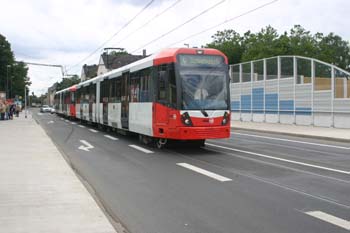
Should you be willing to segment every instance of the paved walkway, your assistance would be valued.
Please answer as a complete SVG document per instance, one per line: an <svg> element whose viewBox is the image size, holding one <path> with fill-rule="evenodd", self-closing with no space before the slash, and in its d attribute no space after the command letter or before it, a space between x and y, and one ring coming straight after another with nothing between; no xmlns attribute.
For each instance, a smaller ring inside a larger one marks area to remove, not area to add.
<svg viewBox="0 0 350 233"><path fill-rule="evenodd" d="M41 127L33 120L31 115L26 119L22 113L18 119L6 121L0 121L0 232L9 233L26 233L30 232L41 233L112 233L116 232L104 214L57 149Z"/></svg>
<svg viewBox="0 0 350 233"><path fill-rule="evenodd" d="M324 139L328 139L339 140L343 141L348 140L350 141L350 129L329 128L323 127L306 126L294 125L271 123L246 122L237 121L232 121L231 125L233 128L242 129L252 130L266 132L273 132L292 135L310 137Z"/></svg>

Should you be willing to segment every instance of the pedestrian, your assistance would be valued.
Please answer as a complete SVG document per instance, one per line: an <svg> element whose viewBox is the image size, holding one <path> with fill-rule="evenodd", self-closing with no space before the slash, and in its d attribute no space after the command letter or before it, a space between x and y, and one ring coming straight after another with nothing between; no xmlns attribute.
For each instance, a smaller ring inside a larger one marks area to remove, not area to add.
<svg viewBox="0 0 350 233"><path fill-rule="evenodd" d="M17 103L15 110L16 114L16 117L19 117L20 107Z"/></svg>
<svg viewBox="0 0 350 233"><path fill-rule="evenodd" d="M11 104L10 109L10 119L13 120L13 116L15 112L15 105L13 104Z"/></svg>
<svg viewBox="0 0 350 233"><path fill-rule="evenodd" d="M10 106L9 102L5 101L6 108L4 109L6 109L5 112L5 116L6 120L9 120L10 118Z"/></svg>
<svg viewBox="0 0 350 233"><path fill-rule="evenodd" d="M4 120L6 108L5 110L5 107L4 103L1 99L0 101L0 120Z"/></svg>

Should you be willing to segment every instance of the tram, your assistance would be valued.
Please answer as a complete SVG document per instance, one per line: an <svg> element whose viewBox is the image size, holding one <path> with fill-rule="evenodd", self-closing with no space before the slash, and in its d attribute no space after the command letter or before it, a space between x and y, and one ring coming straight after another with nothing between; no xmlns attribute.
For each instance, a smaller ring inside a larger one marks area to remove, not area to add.
<svg viewBox="0 0 350 233"><path fill-rule="evenodd" d="M148 57L88 80L56 93L55 98L56 113L94 123L121 131L137 133L144 143L156 142L157 147L161 148L170 140L190 141L202 147L206 139L230 138L230 102L228 64L226 56L218 50L202 48L170 48L163 50Z"/></svg>

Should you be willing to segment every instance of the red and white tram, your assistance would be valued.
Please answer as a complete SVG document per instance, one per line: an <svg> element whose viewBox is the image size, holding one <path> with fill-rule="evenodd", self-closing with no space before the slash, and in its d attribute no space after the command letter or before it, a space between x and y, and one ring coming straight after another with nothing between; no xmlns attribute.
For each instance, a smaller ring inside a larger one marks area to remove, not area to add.
<svg viewBox="0 0 350 233"><path fill-rule="evenodd" d="M91 79L56 93L55 102L57 113L121 130L137 133L145 143L154 138L158 147L162 147L168 139L192 141L204 146L205 139L229 138L230 134L230 102L228 64L226 56L218 50L212 49L178 48L167 49L143 59Z"/></svg>

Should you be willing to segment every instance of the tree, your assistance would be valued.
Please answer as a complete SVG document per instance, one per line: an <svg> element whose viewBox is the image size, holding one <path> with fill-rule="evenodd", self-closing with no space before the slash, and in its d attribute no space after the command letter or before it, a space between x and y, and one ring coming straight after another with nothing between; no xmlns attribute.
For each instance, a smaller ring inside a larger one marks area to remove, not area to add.
<svg viewBox="0 0 350 233"><path fill-rule="evenodd" d="M236 32L233 30L225 30L223 31L219 31L214 35L212 37L214 41L211 43L206 45L205 47L214 48L219 50L226 54L228 58L229 64L237 63L241 63L242 55L245 49L245 45L243 39L240 35L240 34Z"/></svg>
<svg viewBox="0 0 350 233"><path fill-rule="evenodd" d="M24 96L25 81L26 76L27 78L27 73L28 69L24 63L15 61L13 52L11 49L11 44L7 41L5 37L0 34L0 91L5 91L7 87L9 88L8 93L10 94L9 98L13 98L17 95Z"/></svg>
<svg viewBox="0 0 350 233"><path fill-rule="evenodd" d="M297 55L315 58L335 65L343 69L350 71L350 51L349 42L344 40L339 36L332 33L325 36L321 33L312 34L301 26L296 24L289 32L285 32L279 36L277 30L270 26L268 26L257 33L252 33L248 31L241 36L240 34L231 29L230 30L218 31L213 37L213 42L209 43L206 47L215 48L221 51L227 55L230 64L232 64L281 55Z"/></svg>
<svg viewBox="0 0 350 233"><path fill-rule="evenodd" d="M62 81L57 83L57 87L56 89L57 91L62 90L69 87L79 83L80 81L80 79L78 75L75 75L69 78L63 78Z"/></svg>

